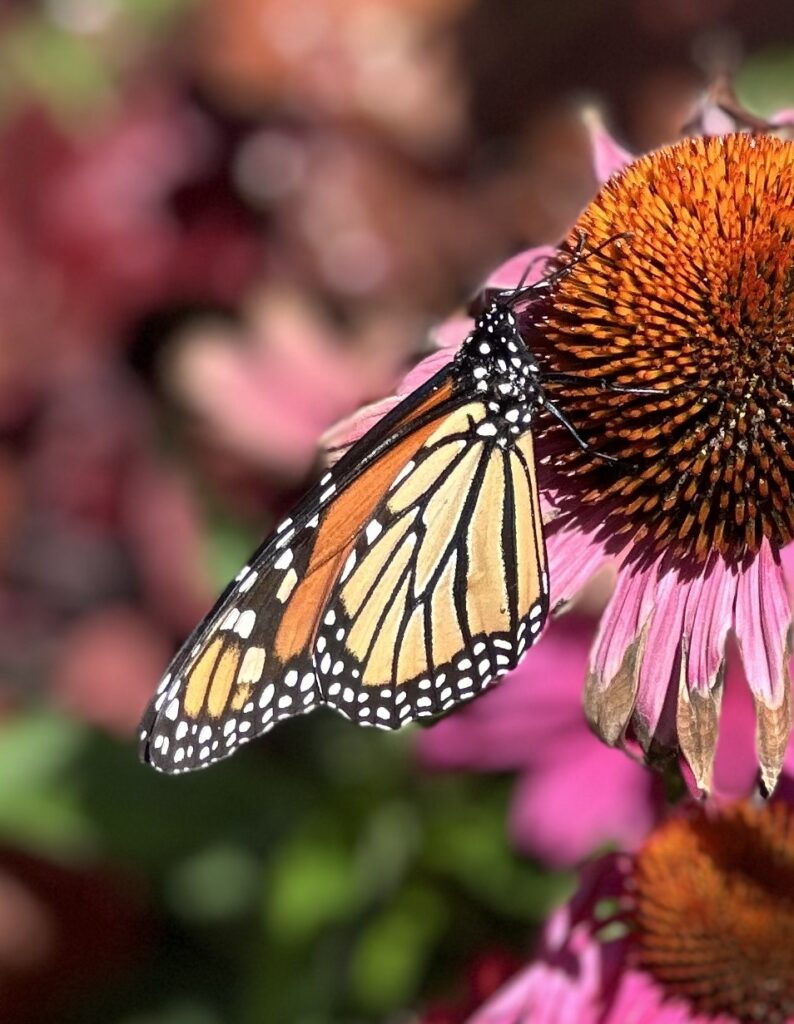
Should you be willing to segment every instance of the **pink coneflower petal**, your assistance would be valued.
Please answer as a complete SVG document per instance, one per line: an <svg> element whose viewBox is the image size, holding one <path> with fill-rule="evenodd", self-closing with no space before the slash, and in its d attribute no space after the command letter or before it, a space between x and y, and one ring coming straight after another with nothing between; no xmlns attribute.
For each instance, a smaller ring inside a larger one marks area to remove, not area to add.
<svg viewBox="0 0 794 1024"><path fill-rule="evenodd" d="M570 901L551 916L544 929L534 963L510 982L469 1019L468 1024L601 1024L603 1012L605 981L613 975L620 958L615 956L614 943L601 943L594 934L592 917L595 904L621 896L627 859L608 856L583 869L579 888Z"/></svg>
<svg viewBox="0 0 794 1024"><path fill-rule="evenodd" d="M792 612L783 571L768 542L764 539L759 552L739 578L736 598L735 629L748 682L755 698L757 721L757 743L763 781L770 791L783 763L792 727L791 686L789 667Z"/></svg>
<svg viewBox="0 0 794 1024"><path fill-rule="evenodd" d="M540 969L532 969L521 974L482 1009L469 1019L468 1024L519 1024L523 1021L530 1021L534 1024L598 1024L600 1013L598 1005L599 951L597 945L591 942L580 952L577 962L577 977L573 977L564 961L558 965L546 964Z"/></svg>
<svg viewBox="0 0 794 1024"><path fill-rule="evenodd" d="M350 416L339 421L323 434L320 440L321 445L326 454L326 461L331 465L340 458L344 451L376 425L381 419L400 403L402 396L396 395L363 406Z"/></svg>
<svg viewBox="0 0 794 1024"><path fill-rule="evenodd" d="M435 347L443 349L457 349L473 327L473 318L463 316L453 316L432 328L429 334L430 341Z"/></svg>
<svg viewBox="0 0 794 1024"><path fill-rule="evenodd" d="M653 601L652 610L644 628L644 646L649 655L642 658L639 674L637 698L632 721L636 735L645 750L649 750L653 740L657 739L668 746L673 737L660 735L660 725L668 690L664 683L672 679L681 646L687 590L674 570L663 571L657 562L657 578L646 595L646 602Z"/></svg>
<svg viewBox="0 0 794 1024"><path fill-rule="evenodd" d="M327 461L332 464L343 454L346 449L370 430L388 413L402 401L404 397L422 385L454 358L455 351L453 347L445 347L433 352L422 360L405 377L400 383L394 395L362 407L352 415L338 422L321 436L321 444L327 455Z"/></svg>
<svg viewBox="0 0 794 1024"><path fill-rule="evenodd" d="M736 588L736 573L720 559L713 559L703 574L688 581L684 628L679 655L680 661L676 713L676 727L678 743L693 773L696 785L700 791L708 793L712 788L722 702L726 639L731 626Z"/></svg>
<svg viewBox="0 0 794 1024"><path fill-rule="evenodd" d="M726 639L731 625L736 588L736 573L720 559L713 559L703 574L690 581L685 616L685 634L687 638L687 682L690 691L696 691L703 696L709 694L717 683L723 665Z"/></svg>
<svg viewBox="0 0 794 1024"><path fill-rule="evenodd" d="M622 170L632 162L634 158L632 154L618 144L612 136L606 129L600 115L597 111L590 109L584 115L585 125L589 134L592 153L593 166L598 182L603 183Z"/></svg>
<svg viewBox="0 0 794 1024"><path fill-rule="evenodd" d="M648 974L634 970L628 970L622 977L608 1015L601 1024L655 1024L736 1024L736 1018L723 1014L713 1015L693 1014L692 1009L686 1002L678 999L670 999Z"/></svg>
<svg viewBox="0 0 794 1024"><path fill-rule="evenodd" d="M453 360L455 353L454 348L450 346L439 349L427 356L412 370L406 376L398 388L397 393L400 397L407 395L419 387Z"/></svg>
<svg viewBox="0 0 794 1024"><path fill-rule="evenodd" d="M191 408L220 441L260 463L270 466L286 477L302 478L315 456L317 435L361 402L363 396L382 392L386 381L393 379L398 353L388 351L362 368L360 357L339 344L338 334L300 295L273 290L252 305L250 328L241 337L229 329L209 322L194 327L180 338L167 366L169 384L177 396Z"/></svg>
<svg viewBox="0 0 794 1024"><path fill-rule="evenodd" d="M523 281L524 285L531 285L543 279L548 262L556 255L557 250L551 246L538 246L522 251L509 259L494 270L488 277L485 284L485 288L509 291Z"/></svg>
<svg viewBox="0 0 794 1024"><path fill-rule="evenodd" d="M603 543L596 538L596 531L584 532L563 529L549 532L546 540L550 577L550 604L552 609L559 610L572 600L601 568L613 560L605 551ZM542 494L542 504L545 521L553 517L553 507Z"/></svg>
<svg viewBox="0 0 794 1024"><path fill-rule="evenodd" d="M616 589L602 617L594 645L585 686L585 712L591 725L599 736L612 746L622 739L635 705L639 680L639 667L644 649L647 627L655 599L656 567L655 562L650 569L637 567L634 571L619 573Z"/></svg>

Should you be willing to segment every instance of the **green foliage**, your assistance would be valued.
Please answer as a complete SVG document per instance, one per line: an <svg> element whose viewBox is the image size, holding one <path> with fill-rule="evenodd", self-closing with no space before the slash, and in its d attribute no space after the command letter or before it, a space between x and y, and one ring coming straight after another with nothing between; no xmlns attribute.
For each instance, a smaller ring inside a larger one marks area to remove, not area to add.
<svg viewBox="0 0 794 1024"><path fill-rule="evenodd" d="M217 1021L346 1023L376 1021L460 983L470 957L494 946L523 949L551 901L562 894L561 881L513 853L503 832L510 783L500 778L431 776L416 771L410 738L357 729L331 715L318 714L288 726L209 771L181 778L164 778L137 763L132 743L115 742L57 715L30 713L6 726L0 753L0 835L16 845L87 868L107 863L134 878L156 936L152 949L120 990L104 986L80 1003L75 1021L109 1024L213 1024Z"/></svg>
<svg viewBox="0 0 794 1024"><path fill-rule="evenodd" d="M33 714L5 723L0 748L0 837L2 841L63 859L74 857L91 847L94 827L80 804L75 783L74 771L86 742L87 731L70 720L50 714Z"/></svg>
<svg viewBox="0 0 794 1024"><path fill-rule="evenodd" d="M770 116L782 109L794 107L794 50L790 47L770 47L748 58L737 74L736 88L739 98L752 110L763 116Z"/></svg>

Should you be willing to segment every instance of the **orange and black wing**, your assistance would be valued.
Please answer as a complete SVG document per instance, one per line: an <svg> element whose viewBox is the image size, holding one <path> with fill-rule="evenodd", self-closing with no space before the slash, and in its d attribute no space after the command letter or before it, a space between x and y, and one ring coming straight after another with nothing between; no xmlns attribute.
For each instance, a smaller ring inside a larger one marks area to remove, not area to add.
<svg viewBox="0 0 794 1024"><path fill-rule="evenodd" d="M390 486L457 404L449 374L441 373L412 395L355 445L256 552L174 658L144 716L140 734L142 759L163 771L175 772L202 767L231 753L240 744L268 730L279 719L310 710L325 699L315 666L315 642L324 608L365 525Z"/></svg>
<svg viewBox="0 0 794 1024"><path fill-rule="evenodd" d="M227 755L278 721L324 704L361 723L393 729L414 718L435 715L475 695L514 666L541 632L548 613L548 583L530 426L539 402L536 364L525 350L510 309L495 302L464 344L457 359L399 405L347 451L342 458L257 552L173 661L142 723L142 758L162 771L174 772L200 768Z"/></svg>

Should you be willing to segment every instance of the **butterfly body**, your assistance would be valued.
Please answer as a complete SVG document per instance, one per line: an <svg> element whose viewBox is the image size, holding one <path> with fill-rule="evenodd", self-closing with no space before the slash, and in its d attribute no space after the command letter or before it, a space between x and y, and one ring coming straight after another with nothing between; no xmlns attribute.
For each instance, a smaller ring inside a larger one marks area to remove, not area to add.
<svg viewBox="0 0 794 1024"><path fill-rule="evenodd" d="M489 414L488 423L479 427L478 432L481 436L494 436L498 445L503 448L515 437L529 429L536 411L545 401L540 368L521 337L515 317L509 305L495 299L478 319L472 332L463 344L455 360L460 369L459 389L473 389L472 393L486 395Z"/></svg>
<svg viewBox="0 0 794 1024"><path fill-rule="evenodd" d="M511 303L497 296L482 313L452 363L407 398L352 447L263 544L175 658L141 724L141 757L162 771L175 772L207 766L284 719L325 704L357 722L393 730L416 718L433 717L472 697L513 668L541 632L548 612L548 582L531 431L532 421L545 402L540 369L520 336Z"/></svg>

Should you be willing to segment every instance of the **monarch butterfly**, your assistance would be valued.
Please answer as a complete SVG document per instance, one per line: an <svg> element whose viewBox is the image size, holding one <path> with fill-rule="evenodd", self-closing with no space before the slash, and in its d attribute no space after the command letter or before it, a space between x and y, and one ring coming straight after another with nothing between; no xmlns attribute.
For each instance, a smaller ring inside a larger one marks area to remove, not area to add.
<svg viewBox="0 0 794 1024"><path fill-rule="evenodd" d="M513 668L541 633L549 611L549 587L531 428L536 415L543 406L566 425L580 445L587 445L544 391L545 376L521 337L513 308L524 296L549 285L553 277L492 296L452 362L405 399L351 447L256 552L174 658L141 722L141 758L163 772L183 772L210 765L283 719L325 705L362 724L395 730L415 718L432 717L476 695ZM579 252L555 275L569 271Z"/></svg>

